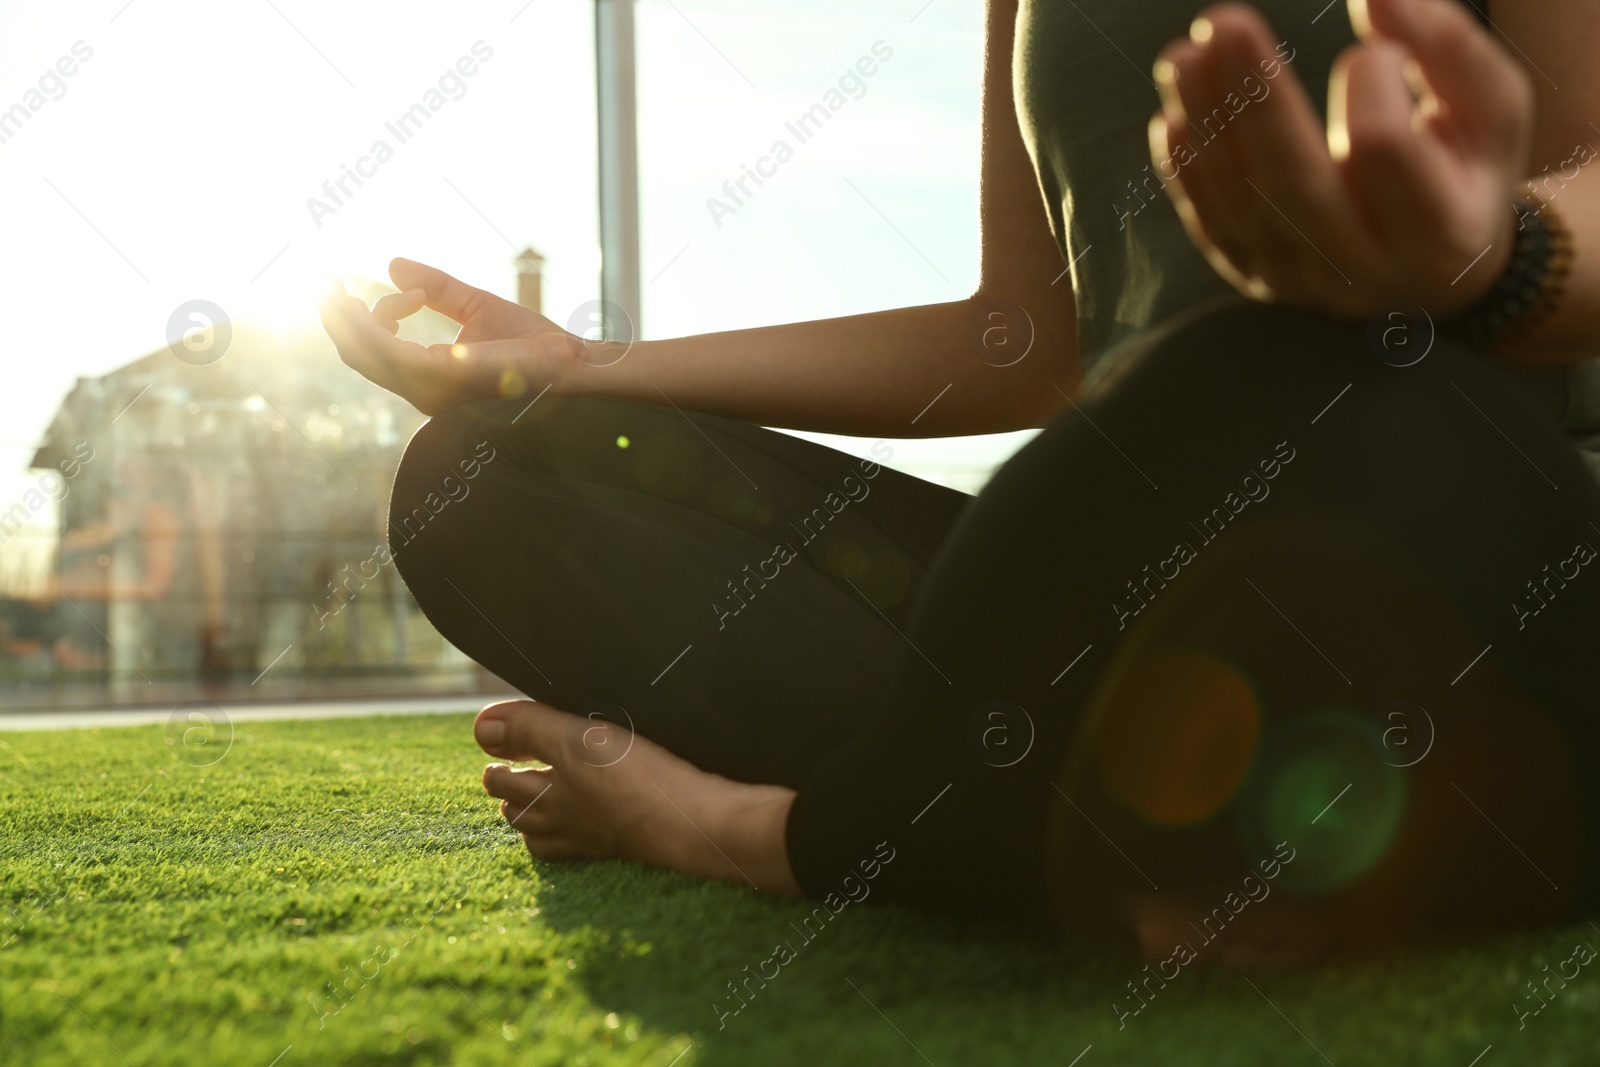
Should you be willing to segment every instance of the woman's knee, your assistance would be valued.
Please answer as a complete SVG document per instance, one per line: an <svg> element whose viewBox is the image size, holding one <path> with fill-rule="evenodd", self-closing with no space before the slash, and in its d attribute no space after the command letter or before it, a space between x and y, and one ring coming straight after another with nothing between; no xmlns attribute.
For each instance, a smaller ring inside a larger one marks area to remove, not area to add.
<svg viewBox="0 0 1600 1067"><path fill-rule="evenodd" d="M432 417L415 432L406 447L396 475L396 488L406 490L407 497L438 490L447 476L475 478L485 463L493 462L499 451L506 430L513 425L518 406L505 400L480 400L463 404Z"/></svg>
<svg viewBox="0 0 1600 1067"><path fill-rule="evenodd" d="M388 529L392 555L403 576L411 582L415 568L427 555L458 548L443 529L474 494L480 494L486 485L485 472L495 464L505 462L507 448L500 429L518 410L504 401L470 402L434 416L421 426L407 444L397 469L389 506Z"/></svg>
<svg viewBox="0 0 1600 1067"><path fill-rule="evenodd" d="M1386 326L1229 297L1201 305L1145 333L1090 382L1083 405L1115 440L1112 426L1148 443L1151 465L1169 464L1176 472L1233 442L1255 449L1263 435L1307 443L1312 453L1333 456L1348 470L1368 469L1379 481L1419 460L1450 460L1476 477L1516 479L1515 463L1547 489L1553 484L1590 491L1594 480L1551 414L1547 401L1494 357L1464 347L1420 321L1402 362Z"/></svg>
<svg viewBox="0 0 1600 1067"><path fill-rule="evenodd" d="M1600 487L1539 396L1491 356L1464 348L1442 337L1420 339L1422 357L1400 367L1370 338L1365 323L1239 301L1213 302L1155 330L1098 382L1083 408L1094 428L1070 411L1063 416L1057 459L1088 451L1102 457L1095 469L1124 512L1143 516L1142 525L1210 538L1206 515L1215 515L1220 529L1274 515L1344 514L1373 525L1437 578L1484 631L1501 632L1526 582L1593 532L1586 521L1600 511ZM1113 441L1123 457L1105 447L1098 434Z"/></svg>
<svg viewBox="0 0 1600 1067"><path fill-rule="evenodd" d="M496 532L529 521L527 484L553 479L572 485L603 484L632 488L625 470L617 465L619 426L657 413L637 405L597 398L554 397L474 400L436 415L418 429L407 446L397 469L390 502L388 530L393 554L403 576L416 588L419 571L434 570L445 558L479 558L493 546Z"/></svg>

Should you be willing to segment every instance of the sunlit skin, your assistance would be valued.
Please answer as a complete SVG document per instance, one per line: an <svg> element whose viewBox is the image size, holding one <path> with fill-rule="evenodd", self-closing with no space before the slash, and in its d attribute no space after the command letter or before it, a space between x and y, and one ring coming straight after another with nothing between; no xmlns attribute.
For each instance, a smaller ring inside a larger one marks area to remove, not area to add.
<svg viewBox="0 0 1600 1067"><path fill-rule="evenodd" d="M1514 223L1508 204L1542 168L1569 158L1573 144L1600 135L1587 125L1589 104L1600 100L1600 11L1568 0L1527 0L1493 17L1541 70L1479 26L1455 0L1349 0L1361 38L1337 63L1325 127L1291 68L1168 185L1189 234L1220 273L1251 298L1361 317L1391 300L1411 300L1438 317L1466 306L1490 288L1508 260ZM1067 404L1051 386L1078 382L1072 294L1050 284L1061 264L1010 100L1016 0L990 0L986 22L979 290L966 300L809 323L649 342L584 360L584 343L544 317L421 264L396 259L390 273L399 291L369 308L338 290L324 300L322 317L346 364L432 415L468 399L544 390L659 402L658 389L682 406L775 426L871 436L903 435L907 418L943 387L950 393L916 429L933 436L1039 427ZM783 835L794 791L709 775L641 737L615 764L590 757L583 720L536 702L514 701L487 708L476 722L479 744L498 760L548 764L534 770L491 764L483 783L537 858L625 857L786 894L798 894ZM1190 38L1170 42L1155 67L1164 106L1148 126L1153 159L1163 162L1184 141L1184 115L1206 113L1274 51L1279 35L1248 5L1224 4L1202 10ZM1600 323L1600 200L1600 178L1583 175L1556 201L1579 250L1563 306L1513 353L1518 360L1552 362L1585 357ZM1290 911L1277 903L1255 909L1220 955L1223 963L1306 963L1325 949L1328 929L1314 910ZM1010 376L987 374L966 348L971 327L996 300L1034 309L1038 358L1021 361ZM1180 899L1153 896L1129 902L1127 917L1153 960L1168 954L1186 912ZM456 345L421 346L396 337L397 323L426 305L463 325Z"/></svg>
<svg viewBox="0 0 1600 1067"><path fill-rule="evenodd" d="M364 303L336 288L323 301L323 321L345 362L375 383L407 399L423 413L432 416L466 400L499 395L506 370L542 383L561 376L570 368L582 343L540 314L466 284L434 268L401 258L391 262L391 279L400 291L380 298L369 313ZM462 325L455 343L426 346L396 338L398 321L428 306Z"/></svg>
<svg viewBox="0 0 1600 1067"><path fill-rule="evenodd" d="M1164 106L1149 123L1150 149L1155 160L1188 159L1167 188L1191 238L1221 275L1250 297L1361 317L1394 300L1411 301L1438 318L1466 307L1490 288L1509 262L1517 222L1508 207L1546 163L1553 168L1597 136L1587 113L1599 94L1591 65L1551 62L1577 56L1571 39L1592 44L1600 33L1600 17L1591 9L1551 0L1491 12L1498 25L1523 51L1540 56L1540 74L1478 23L1466 6L1449 0L1349 0L1350 16L1362 40L1338 57L1330 81L1326 127L1292 70L1277 91L1242 111L1213 149L1198 145L1185 117L1206 114L1273 55L1281 36L1250 6L1229 3L1208 8L1194 21L1189 38L1169 43L1153 68ZM1600 199L1590 184L1577 181L1550 198L1574 231L1580 254L1567 300L1515 357L1534 363L1589 356L1569 346L1595 336L1596 266L1582 251L1594 248Z"/></svg>
<svg viewBox="0 0 1600 1067"><path fill-rule="evenodd" d="M663 865L699 877L731 880L778 892L798 894L783 845L783 825L795 792L783 787L744 784L703 772L663 748L616 725L583 719L528 700L492 705L480 713L473 729L480 746L492 756L514 762L537 761L546 767L517 769L496 762L486 767L482 780L487 793L502 800L501 813L520 832L533 856L564 859L620 856Z"/></svg>
<svg viewBox="0 0 1600 1067"><path fill-rule="evenodd" d="M1218 6L1194 22L1189 39L1168 45L1154 67L1164 106L1150 124L1151 152L1158 159L1187 148L1193 152L1171 187L1180 218L1214 267L1247 295L1362 317L1399 298L1444 314L1461 309L1487 288L1508 264L1516 222L1508 206L1522 177L1532 138L1533 94L1528 76L1478 27L1460 3L1390 2L1351 5L1367 40L1339 56L1330 79L1328 123L1325 128L1300 82L1292 76L1255 107L1245 108L1213 152L1187 125L1188 114L1203 116L1226 94L1271 61L1280 36L1253 10L1241 5ZM1407 81L1408 61L1426 78L1425 95L1418 103Z"/></svg>

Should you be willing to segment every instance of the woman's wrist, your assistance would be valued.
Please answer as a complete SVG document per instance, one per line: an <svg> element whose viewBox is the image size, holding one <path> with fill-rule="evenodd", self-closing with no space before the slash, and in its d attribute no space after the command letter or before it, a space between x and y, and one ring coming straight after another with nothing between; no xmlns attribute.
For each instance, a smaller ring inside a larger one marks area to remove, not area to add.
<svg viewBox="0 0 1600 1067"><path fill-rule="evenodd" d="M547 373L552 366L555 372L552 379L555 391L566 395L628 399L642 399L637 390L632 367L626 359L641 343L637 341L599 341L568 333L562 336L554 347L558 350L551 356L535 355L535 362L545 365Z"/></svg>
<svg viewBox="0 0 1600 1067"><path fill-rule="evenodd" d="M1472 302L1440 322L1440 330L1472 346L1503 355L1539 328L1562 302L1568 282L1573 253L1572 234L1552 202L1521 195L1513 204L1514 222L1502 265L1484 291Z"/></svg>

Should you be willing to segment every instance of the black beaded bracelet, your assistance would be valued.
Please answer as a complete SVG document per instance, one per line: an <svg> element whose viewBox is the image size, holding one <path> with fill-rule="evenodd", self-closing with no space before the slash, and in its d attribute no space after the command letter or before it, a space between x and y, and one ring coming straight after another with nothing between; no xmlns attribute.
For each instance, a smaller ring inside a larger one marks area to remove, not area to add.
<svg viewBox="0 0 1600 1067"><path fill-rule="evenodd" d="M1438 323L1440 333L1482 351L1500 351L1537 325L1559 301L1564 292L1572 254L1571 236L1552 204L1520 199L1514 205L1519 221L1513 252L1507 267L1491 289L1470 306Z"/></svg>

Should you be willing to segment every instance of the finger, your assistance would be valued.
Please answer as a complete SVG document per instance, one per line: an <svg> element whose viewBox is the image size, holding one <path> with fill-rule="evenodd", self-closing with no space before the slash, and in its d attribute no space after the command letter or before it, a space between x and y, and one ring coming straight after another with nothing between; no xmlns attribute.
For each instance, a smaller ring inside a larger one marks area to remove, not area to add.
<svg viewBox="0 0 1600 1067"><path fill-rule="evenodd" d="M1381 40L1373 44L1351 46L1336 60L1330 79L1329 112L1330 143L1359 209L1375 233L1393 235L1411 232L1442 232L1447 226L1440 193L1450 182L1449 162L1435 139L1421 135L1414 125L1416 106L1405 77L1406 53L1399 45Z"/></svg>
<svg viewBox="0 0 1600 1067"><path fill-rule="evenodd" d="M1277 55L1271 27L1255 11L1232 4L1210 15L1213 27L1208 45L1218 56L1216 67L1225 85L1261 87L1248 96L1235 92L1238 110L1230 136L1243 160L1254 209L1272 231L1287 231L1296 226L1316 244L1335 254L1355 232L1350 228L1359 221L1340 184L1338 172L1330 153L1324 123L1292 68L1280 69L1270 83L1254 77L1269 68ZM1287 233L1277 233L1279 243L1287 243Z"/></svg>
<svg viewBox="0 0 1600 1067"><path fill-rule="evenodd" d="M500 297L473 287L436 268L403 258L395 258L390 265L390 276L396 287L404 291L416 288L425 289L425 305L460 323L466 321L488 305L502 301Z"/></svg>
<svg viewBox="0 0 1600 1067"><path fill-rule="evenodd" d="M1234 136L1229 136L1232 121L1215 70L1215 51L1189 41L1180 41L1165 49L1157 66L1157 80L1162 89L1172 150L1184 159L1180 171L1207 230L1223 249L1233 251L1223 229L1235 231L1233 243L1249 248L1250 216L1258 205L1245 199L1249 192ZM1235 260L1242 269L1248 265Z"/></svg>
<svg viewBox="0 0 1600 1067"><path fill-rule="evenodd" d="M1226 57L1216 46L1213 24L1201 17L1191 27L1191 40L1173 48L1168 54L1174 57L1175 87L1182 100L1185 121L1181 130L1173 126L1175 145L1188 145L1180 153L1185 161L1183 172L1200 223L1221 256L1210 257L1215 268L1218 258L1225 259L1234 272L1220 271L1232 284L1260 300L1268 298L1255 281L1260 275L1263 238L1279 220L1265 218L1260 197L1252 187L1251 173L1253 165L1240 143L1236 119L1245 99L1233 86L1240 80L1232 72L1225 78L1219 66Z"/></svg>
<svg viewBox="0 0 1600 1067"><path fill-rule="evenodd" d="M362 320L370 321L365 305L356 298L342 295L335 297L331 295L319 306L319 313L325 330L334 343L342 361L370 380L383 387L397 392L398 376L380 351L372 348L357 325ZM391 341L395 339L384 333Z"/></svg>
<svg viewBox="0 0 1600 1067"><path fill-rule="evenodd" d="M475 737L481 748L495 757L517 761L536 760L559 767L563 761L564 743L575 717L532 701L518 700L489 705L480 712L474 724Z"/></svg>
<svg viewBox="0 0 1600 1067"><path fill-rule="evenodd" d="M374 321L391 333L397 332L399 320L414 314L425 305L425 290L418 287L403 292L384 295L374 304L371 314Z"/></svg>
<svg viewBox="0 0 1600 1067"><path fill-rule="evenodd" d="M1330 151L1325 125L1293 69L1279 64L1272 28L1254 11L1235 4L1208 11L1212 26L1208 47L1218 54L1217 68L1229 84L1247 85L1253 92L1240 102L1230 134L1244 159L1251 216L1259 224L1254 236L1254 272L1282 302L1302 302L1332 285L1347 289L1376 253L1376 245L1341 178Z"/></svg>
<svg viewBox="0 0 1600 1067"><path fill-rule="evenodd" d="M1187 144L1188 130L1171 117L1159 113L1151 119L1148 129L1152 155L1159 165L1162 160L1183 161L1176 177L1165 186L1188 236L1217 273L1239 290L1259 299L1266 298L1246 271L1250 251L1239 236L1226 225L1227 214L1203 173L1191 169L1195 154ZM1218 238L1228 243L1227 249L1218 244Z"/></svg>
<svg viewBox="0 0 1600 1067"><path fill-rule="evenodd" d="M359 299L349 297L329 308L332 315L325 317L325 325L347 363L371 380L402 395L406 395L404 387L406 376L443 375L451 346L425 346L398 338L379 325Z"/></svg>
<svg viewBox="0 0 1600 1067"><path fill-rule="evenodd" d="M1464 6L1452 0L1350 0L1351 20L1365 38L1384 37L1405 46L1429 88L1446 112L1441 119L1462 142L1475 150L1498 155L1527 137L1534 106L1532 86L1522 68Z"/></svg>
<svg viewBox="0 0 1600 1067"><path fill-rule="evenodd" d="M1152 119L1147 129L1152 159L1162 177L1172 174L1168 189L1181 189L1193 212L1215 217L1225 216L1223 199L1212 178L1213 171L1200 156L1201 141L1197 140L1184 93L1194 94L1190 87L1180 88L1186 70L1190 71L1189 81L1203 80L1195 71L1200 53L1198 48L1186 39L1170 43L1160 54L1154 66L1154 77L1162 99L1162 107Z"/></svg>
<svg viewBox="0 0 1600 1067"><path fill-rule="evenodd" d="M1228 4L1208 9L1197 23L1197 35L1205 37L1205 48L1216 55L1217 91L1223 96L1233 93L1237 110L1235 121L1242 149L1256 161L1270 154L1283 162L1285 175L1305 176L1329 164L1321 117L1292 66L1279 60L1280 52L1272 27L1252 8L1239 4Z"/></svg>
<svg viewBox="0 0 1600 1067"><path fill-rule="evenodd" d="M1188 40L1177 43L1165 50L1164 55L1173 65L1157 74L1169 106L1174 92L1181 99L1187 133L1196 152L1204 150L1215 173L1227 173L1237 184L1243 159L1237 137L1230 135L1235 119L1247 101L1241 90L1242 82L1233 57L1220 47L1215 24L1203 15L1192 23ZM1224 7L1219 14L1228 14Z"/></svg>

